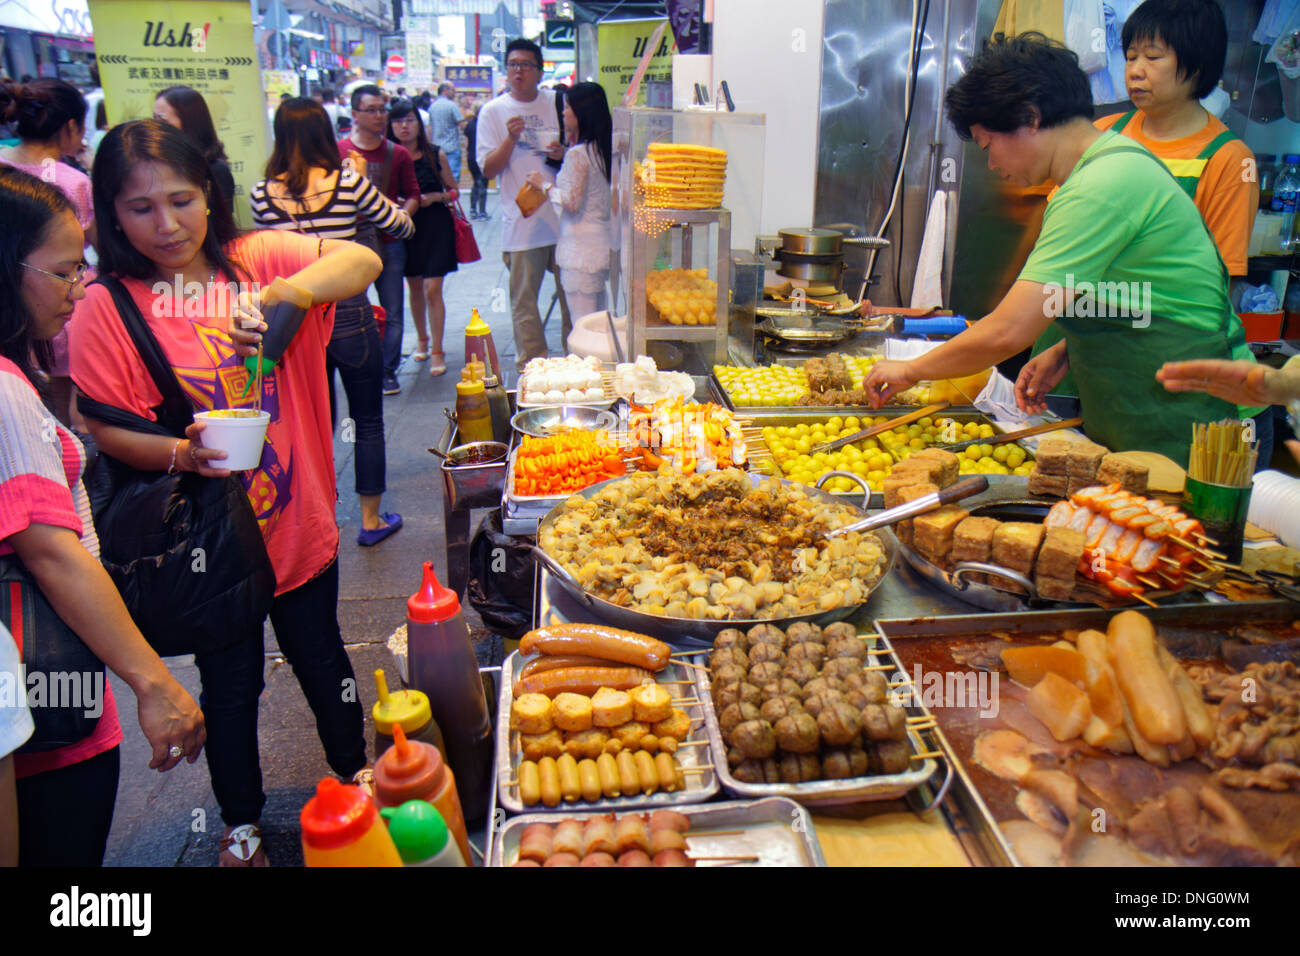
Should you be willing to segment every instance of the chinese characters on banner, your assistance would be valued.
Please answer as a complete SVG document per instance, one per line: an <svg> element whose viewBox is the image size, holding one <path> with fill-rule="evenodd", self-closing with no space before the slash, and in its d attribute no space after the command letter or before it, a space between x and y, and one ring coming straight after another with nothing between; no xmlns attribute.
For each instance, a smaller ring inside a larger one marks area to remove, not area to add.
<svg viewBox="0 0 1300 956"><path fill-rule="evenodd" d="M598 81L606 93L611 109L622 102L650 39L664 18L630 20L606 21L599 24L597 45L599 65ZM636 105L646 105L647 81L671 82L672 71L673 35L670 28L664 34L649 64L639 91Z"/></svg>
<svg viewBox="0 0 1300 956"><path fill-rule="evenodd" d="M175 85L191 86L203 95L228 156L235 181L235 213L241 227L253 226L247 191L261 177L268 151L266 140L266 106L247 0L179 0L170 3L153 0L89 0L98 63L109 125L152 117L154 100L162 90Z"/></svg>

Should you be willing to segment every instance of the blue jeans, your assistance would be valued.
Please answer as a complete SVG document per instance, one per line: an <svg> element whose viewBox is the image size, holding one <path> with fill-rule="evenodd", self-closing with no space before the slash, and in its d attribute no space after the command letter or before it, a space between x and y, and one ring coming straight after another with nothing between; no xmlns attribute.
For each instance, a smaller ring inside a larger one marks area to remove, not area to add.
<svg viewBox="0 0 1300 956"><path fill-rule="evenodd" d="M386 323L382 344L383 368L385 375L394 376L401 363L401 354L404 320L404 297L405 293L404 272L406 261L406 246L403 241L381 242L379 251L383 264L383 270L375 285L380 303L386 314Z"/></svg>
<svg viewBox="0 0 1300 956"><path fill-rule="evenodd" d="M444 154L446 155L453 179L453 183L459 183L461 170L461 150L457 149L453 151L443 150Z"/></svg>
<svg viewBox="0 0 1300 956"><path fill-rule="evenodd" d="M317 732L332 771L348 779L366 764L362 709L358 698L356 678L342 640L337 618L339 567L336 559L317 577L274 599L270 614L279 647L290 665L314 714ZM202 681L200 701L207 727L206 751L213 788L225 824L231 827L258 821L266 799L262 784L257 733L258 699L264 686L265 655L260 631L226 649L195 657Z"/></svg>
<svg viewBox="0 0 1300 956"><path fill-rule="evenodd" d="M330 384L331 425L337 426L338 417L333 372L338 369L347 397L350 433L343 436L345 441L355 441L354 474L357 495L380 495L385 492L386 462L383 411L382 381L384 372L380 338L370 305L362 296L337 303L334 329L327 350L327 378Z"/></svg>

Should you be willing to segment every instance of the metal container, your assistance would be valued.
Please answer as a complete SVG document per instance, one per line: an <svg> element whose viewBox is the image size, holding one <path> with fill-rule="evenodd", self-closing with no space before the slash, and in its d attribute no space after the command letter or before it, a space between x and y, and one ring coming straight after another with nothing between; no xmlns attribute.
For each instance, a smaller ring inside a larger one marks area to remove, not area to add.
<svg viewBox="0 0 1300 956"><path fill-rule="evenodd" d="M555 405L528 408L513 415L510 424L515 431L532 437L546 438L568 429L591 430L616 428L619 421L618 416L609 411L586 405Z"/></svg>
<svg viewBox="0 0 1300 956"><path fill-rule="evenodd" d="M496 777L499 803L513 813L540 813L568 815L571 810L616 811L674 806L706 801L719 791L719 782L715 770L686 774L686 788L672 793L660 791L653 794L594 801L563 802L555 808L525 807L520 798L518 786L509 784L518 777L518 766L522 759L519 735L509 727L514 684L526 660L517 651L510 654L502 664L496 742ZM682 747L675 753L677 761L684 770L710 764L707 747ZM690 680L690 684L674 685L690 688L690 694L698 694L697 670L685 668L672 663L656 676L666 680ZM707 739L702 727L692 729L687 741L703 741ZM699 717L701 704L676 706Z"/></svg>
<svg viewBox="0 0 1300 956"><path fill-rule="evenodd" d="M864 415L895 417L925 406L918 405L885 405L878 409L863 405L853 406L842 405L830 406L795 405L773 406L737 406L715 372L711 377L711 388L728 410L747 416L765 419L786 416L801 416L795 421L807 421L809 415L819 416L822 420L837 415L841 417L852 415L860 417ZM962 416L970 416L982 423L994 424L977 407L973 405L951 405L935 417L950 417L960 421L970 420ZM809 356L784 356L768 364L779 365L802 365ZM783 424L764 420L761 424Z"/></svg>
<svg viewBox="0 0 1300 956"><path fill-rule="evenodd" d="M701 856L758 856L758 860L751 863L705 862L701 866L818 867L827 866L809 813L793 801L781 798L769 798L764 800L723 802L680 808L680 812L691 820L691 828L687 836L689 853ZM533 823L556 823L555 815L531 813L510 819L495 838L487 862L490 867L511 866L515 862L523 831ZM582 821L598 815L590 812L566 814L568 818ZM725 831L715 837L708 831Z"/></svg>
<svg viewBox="0 0 1300 956"><path fill-rule="evenodd" d="M561 586L598 619L619 627L655 636L670 643L685 646L710 646L718 633L728 628L744 629L762 623L774 623L774 619L720 620L705 620L659 616L620 606L589 593L554 559L538 546L533 553ZM804 620L822 625L849 617L868 602L818 613L780 618L782 625ZM886 557L883 573L872 588L878 588L893 568L898 542L888 528L871 532L879 538ZM852 507L861 517L867 514L864 506L854 506L829 492L781 480L782 485L794 487L810 496L831 504ZM556 521L563 506L562 502L551 510L538 525L538 535ZM584 497L593 497L613 482L627 479L611 479L575 493ZM769 478L765 474L747 473L754 487Z"/></svg>
<svg viewBox="0 0 1300 956"><path fill-rule="evenodd" d="M483 464L459 465L445 459L441 460L439 469L444 489L444 506L450 510L464 510L476 507L495 507L500 501L503 489L507 462L504 453L500 460ZM451 449L457 447L455 424L448 420L436 447L445 454L449 454Z"/></svg>
<svg viewBox="0 0 1300 956"><path fill-rule="evenodd" d="M727 760L727 746L723 738L712 698L709 675L701 670L697 676L712 758L724 788L732 795L743 798L786 797L807 806L829 806L901 797L929 780L940 767L934 758L926 758L904 773L789 784L745 783L734 778ZM924 812L943 800L952 776L952 763L944 759L945 777L928 802L917 811ZM891 650L883 654L871 654L866 661L870 664L893 664L901 673L902 667ZM917 732L908 729L908 741L913 755L929 751ZM926 716L925 710L918 705L905 708L911 716Z"/></svg>

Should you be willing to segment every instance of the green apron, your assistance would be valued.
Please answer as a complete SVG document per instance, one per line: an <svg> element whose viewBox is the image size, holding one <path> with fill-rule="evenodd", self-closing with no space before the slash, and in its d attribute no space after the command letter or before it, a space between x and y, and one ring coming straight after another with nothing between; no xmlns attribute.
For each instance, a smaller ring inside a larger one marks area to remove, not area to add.
<svg viewBox="0 0 1300 956"><path fill-rule="evenodd" d="M1170 172L1176 181L1189 197L1194 199L1199 180L1209 160L1225 143L1238 138L1231 131L1226 130L1207 144L1194 159L1172 159L1155 156ZM1055 325L1042 332L1034 345L1030 356L1036 356L1061 340L1063 336ZM1053 388L1052 394L1063 395L1079 395L1072 367L1058 385ZM1136 114L1137 110L1130 110L1109 128L1119 135Z"/></svg>
<svg viewBox="0 0 1300 956"><path fill-rule="evenodd" d="M1155 373L1164 362L1211 358L1232 359L1233 349L1245 343L1245 332L1229 303L1215 332L1202 332L1154 314L1146 328L1134 329L1131 317L1095 317L1059 316L1054 323L1064 334L1081 403L1085 429L1090 438L1116 451L1139 449L1159 452L1186 468L1194 423L1238 417L1239 407L1207 394L1194 392L1172 393L1155 380ZM1145 149L1135 144L1108 150L1104 155L1129 152L1160 160ZM1213 242L1226 290L1228 281L1227 270ZM1135 336L1140 336L1141 348L1131 347ZM1098 158L1094 155L1079 165L1076 170Z"/></svg>

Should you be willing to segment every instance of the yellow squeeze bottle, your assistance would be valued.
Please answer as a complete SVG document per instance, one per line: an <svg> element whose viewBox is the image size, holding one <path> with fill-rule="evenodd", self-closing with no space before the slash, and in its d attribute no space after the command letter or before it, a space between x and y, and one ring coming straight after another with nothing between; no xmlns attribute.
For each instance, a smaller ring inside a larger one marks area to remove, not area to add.
<svg viewBox="0 0 1300 956"><path fill-rule="evenodd" d="M305 865L309 867L402 867L403 862L373 803L359 787L345 785L333 778L325 778L318 783L316 794L303 808L300 817Z"/></svg>

